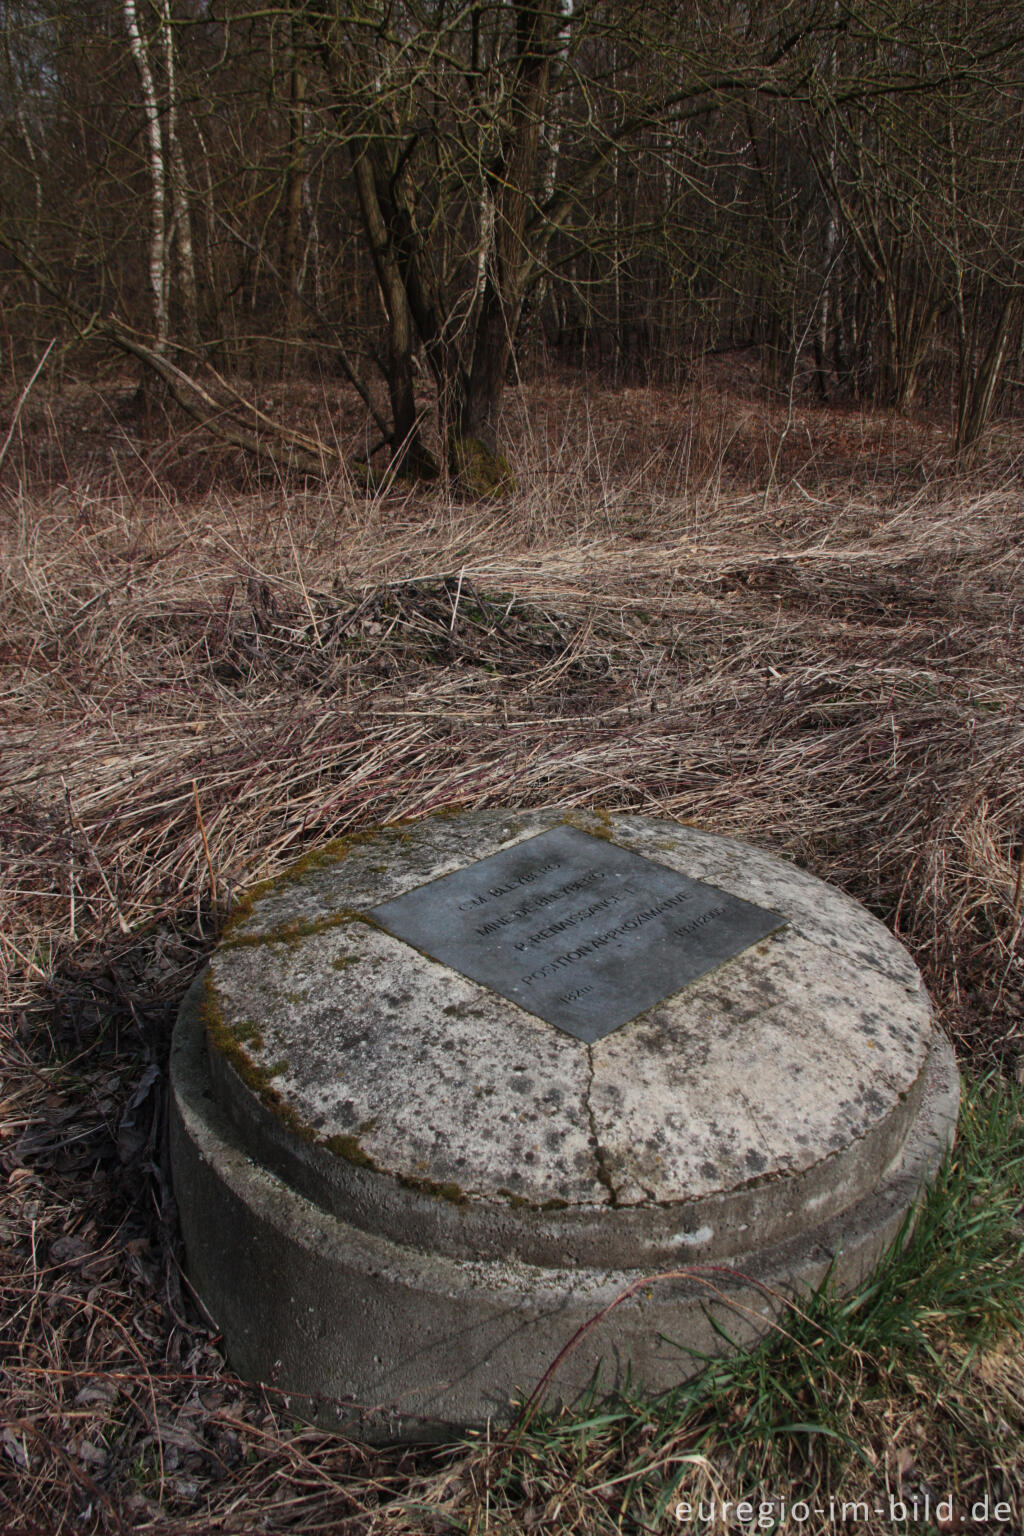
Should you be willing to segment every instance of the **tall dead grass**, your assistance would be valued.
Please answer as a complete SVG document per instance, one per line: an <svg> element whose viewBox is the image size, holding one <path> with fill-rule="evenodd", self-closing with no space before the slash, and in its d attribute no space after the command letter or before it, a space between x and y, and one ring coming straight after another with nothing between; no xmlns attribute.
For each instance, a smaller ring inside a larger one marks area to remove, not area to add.
<svg viewBox="0 0 1024 1536"><path fill-rule="evenodd" d="M812 492L792 484L786 496L721 491L721 460L688 495L666 493L679 462L601 458L591 415L563 421L549 462L542 453L550 431L528 437L519 495L497 508L407 494L357 502L348 487L183 498L70 483L40 501L6 499L0 587L6 741L1 800L6 849L0 888L8 997L17 1004L78 943L133 931L278 869L308 845L363 822L422 814L443 805L553 803L637 806L767 841L841 882L892 920L954 997L965 970L988 977L999 996L1019 990L1022 742L1020 624L1022 499L1016 487L925 486L902 498Z"/></svg>

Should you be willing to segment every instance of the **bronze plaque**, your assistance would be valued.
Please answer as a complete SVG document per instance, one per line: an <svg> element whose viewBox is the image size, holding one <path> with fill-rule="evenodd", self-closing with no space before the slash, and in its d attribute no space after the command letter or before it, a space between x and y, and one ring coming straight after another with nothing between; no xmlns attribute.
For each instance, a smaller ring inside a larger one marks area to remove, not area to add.
<svg viewBox="0 0 1024 1536"><path fill-rule="evenodd" d="M569 825L561 825L375 907L368 913L383 929L584 1042L595 1041L784 925L785 918Z"/></svg>

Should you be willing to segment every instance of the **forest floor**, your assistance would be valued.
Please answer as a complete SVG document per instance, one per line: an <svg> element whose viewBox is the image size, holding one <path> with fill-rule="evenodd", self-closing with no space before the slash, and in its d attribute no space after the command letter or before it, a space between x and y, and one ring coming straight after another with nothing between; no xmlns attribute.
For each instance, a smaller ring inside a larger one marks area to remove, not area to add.
<svg viewBox="0 0 1024 1536"><path fill-rule="evenodd" d="M0 1222L3 1399L0 1500L6 1536L83 1532L609 1532L677 1529L671 1500L703 1489L764 1498L860 1488L957 1496L948 1530L970 1530L970 1498L1010 1499L1019 1530L1024 1462L1024 1354L1007 1263L1018 1259L1024 1149L1024 425L1001 423L971 475L951 464L944 421L766 402L730 387L584 389L558 377L510 395L505 429L519 489L501 501L464 505L452 492L258 476L194 430L125 415L125 389L78 384L27 401L0 475L0 983L3 987ZM233 1377L183 1275L164 1152L167 1051L176 1005L210 949L234 894L331 837L361 826L447 807L554 804L637 809L694 822L780 851L864 901L913 950L975 1094L972 1113L1001 1160L1002 1236L977 1260L985 1138L965 1133L959 1213L962 1261L982 1290L948 1316L933 1298L892 1344L838 1342L827 1371L847 1409L826 1428L811 1377L785 1401L769 1383L790 1379L777 1362L703 1383L704 1397L536 1419L519 1433L442 1450L363 1449L301 1423L301 1403ZM351 452L364 429L349 405L308 389L307 412ZM872 1517L855 1530L901 1529Z"/></svg>

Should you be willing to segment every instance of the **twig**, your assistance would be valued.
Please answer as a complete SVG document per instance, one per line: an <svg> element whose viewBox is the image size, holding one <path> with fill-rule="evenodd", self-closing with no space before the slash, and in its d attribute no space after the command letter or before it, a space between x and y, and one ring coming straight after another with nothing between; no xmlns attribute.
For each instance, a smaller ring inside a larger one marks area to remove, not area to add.
<svg viewBox="0 0 1024 1536"><path fill-rule="evenodd" d="M194 777L192 783L197 821L200 832L207 866L214 917L216 923L218 904L218 894L217 883L199 800L197 782Z"/></svg>
<svg viewBox="0 0 1024 1536"><path fill-rule="evenodd" d="M116 895L112 888L83 823L75 816L70 790L62 774L69 827L80 835L95 869L105 889L113 907L116 919L121 932L126 935L130 933L130 924L125 920Z"/></svg>
<svg viewBox="0 0 1024 1536"><path fill-rule="evenodd" d="M0 470L1 472L23 407L58 338L54 337L50 342L35 368L30 378L22 391L16 404L9 429L3 444L0 448Z"/></svg>

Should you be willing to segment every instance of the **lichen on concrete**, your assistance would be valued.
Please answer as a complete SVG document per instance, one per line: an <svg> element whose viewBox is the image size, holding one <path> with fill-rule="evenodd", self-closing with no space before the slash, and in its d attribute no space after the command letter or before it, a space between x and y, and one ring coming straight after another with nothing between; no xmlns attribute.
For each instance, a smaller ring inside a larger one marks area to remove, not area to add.
<svg viewBox="0 0 1024 1536"><path fill-rule="evenodd" d="M578 1111L584 1088L585 1049L568 1052L549 1027L386 934L364 926L355 951L345 926L322 928L297 945L264 944L221 949L212 966L219 1007L229 1032L237 1019L264 1018L262 1047L243 1069L249 1081L286 1056L288 1065L273 1086L326 1146L340 1147L358 1135L361 1160L417 1187L451 1198L469 1193L492 1198L505 1186L534 1206L553 1200L600 1201L605 1197L594 1173Z"/></svg>

